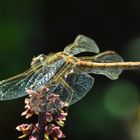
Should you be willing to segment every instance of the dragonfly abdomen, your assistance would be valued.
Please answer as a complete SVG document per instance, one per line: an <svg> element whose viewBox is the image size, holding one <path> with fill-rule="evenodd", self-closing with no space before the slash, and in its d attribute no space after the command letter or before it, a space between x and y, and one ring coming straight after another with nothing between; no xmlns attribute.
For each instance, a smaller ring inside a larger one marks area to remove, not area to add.
<svg viewBox="0 0 140 140"><path fill-rule="evenodd" d="M136 63L132 62L119 62L105 63L90 62L84 61L78 61L76 65L78 65L76 66L82 69L88 69L86 70L91 69L107 69L112 68L116 69L129 70L140 69L140 62L134 62Z"/></svg>

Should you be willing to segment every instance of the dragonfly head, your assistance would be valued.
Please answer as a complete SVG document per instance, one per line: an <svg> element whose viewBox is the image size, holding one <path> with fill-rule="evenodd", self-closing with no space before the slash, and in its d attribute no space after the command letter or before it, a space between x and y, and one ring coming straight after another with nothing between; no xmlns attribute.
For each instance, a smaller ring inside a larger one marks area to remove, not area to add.
<svg viewBox="0 0 140 140"><path fill-rule="evenodd" d="M33 58L31 62L31 67L32 67L42 64L43 65L44 64L46 59L46 55L45 54L41 54L38 56Z"/></svg>

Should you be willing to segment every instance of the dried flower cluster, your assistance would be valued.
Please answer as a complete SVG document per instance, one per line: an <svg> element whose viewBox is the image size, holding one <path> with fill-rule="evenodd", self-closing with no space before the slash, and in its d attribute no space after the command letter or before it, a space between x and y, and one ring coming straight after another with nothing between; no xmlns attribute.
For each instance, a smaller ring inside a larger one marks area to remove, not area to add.
<svg viewBox="0 0 140 140"><path fill-rule="evenodd" d="M26 117L26 120L34 115L38 115L38 121L37 123L23 124L20 125L15 128L19 131L22 131L23 135L18 138L23 138L29 135L29 140L40 140L39 137L39 136L42 130L43 132L43 138L44 140L48 140L52 139L56 140L60 138L65 138L65 136L61 130L60 128L64 126L64 121L66 120L67 112L63 111L65 110L63 109L68 107L68 104L63 102L59 97L60 96L53 93L49 93L47 88L45 87L41 87L41 89L37 92L33 90L27 90L28 95L29 93L29 98L26 98L25 101L25 109L26 109L21 115ZM42 118L39 116L42 115Z"/></svg>

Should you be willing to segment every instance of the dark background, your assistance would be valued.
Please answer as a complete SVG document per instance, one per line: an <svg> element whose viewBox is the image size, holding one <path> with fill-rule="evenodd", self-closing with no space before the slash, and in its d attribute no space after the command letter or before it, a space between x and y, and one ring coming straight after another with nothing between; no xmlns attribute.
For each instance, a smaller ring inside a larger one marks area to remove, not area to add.
<svg viewBox="0 0 140 140"><path fill-rule="evenodd" d="M62 51L65 46L71 43L78 34L84 34L94 39L100 48L101 51L109 50L113 50L119 53L126 60L139 61L140 59L140 0L83 0L68 1L64 0L59 1L47 0L25 0L21 1L13 0L0 1L0 74L1 80L19 73L27 69L30 65L32 57L42 53L47 54L51 52L55 52ZM118 80L112 81L104 76L96 75L94 76L96 80L94 86L84 99L69 108L69 113L64 131L66 135L66 140L75 140L79 139L96 140L140 140L140 108L139 103L140 93L139 81L140 71L125 71ZM19 134L15 129L16 126L24 121L20 116L21 113L24 109L24 98L4 102L0 102L0 139L5 140L12 139L10 140L15 140Z"/></svg>

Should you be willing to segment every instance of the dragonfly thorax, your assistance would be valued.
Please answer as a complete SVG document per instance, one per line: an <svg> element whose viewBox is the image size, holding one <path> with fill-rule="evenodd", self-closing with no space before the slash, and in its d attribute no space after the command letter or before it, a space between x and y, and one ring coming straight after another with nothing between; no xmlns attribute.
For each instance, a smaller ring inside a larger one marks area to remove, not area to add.
<svg viewBox="0 0 140 140"><path fill-rule="evenodd" d="M31 62L31 67L34 67L41 64L44 65L45 64L46 56L45 54L41 54L38 56L33 58Z"/></svg>
<svg viewBox="0 0 140 140"><path fill-rule="evenodd" d="M73 63L75 64L76 63L78 59L72 55L68 53L64 52L61 52L56 55L61 56L61 58L63 58L67 64L70 63L70 64Z"/></svg>

